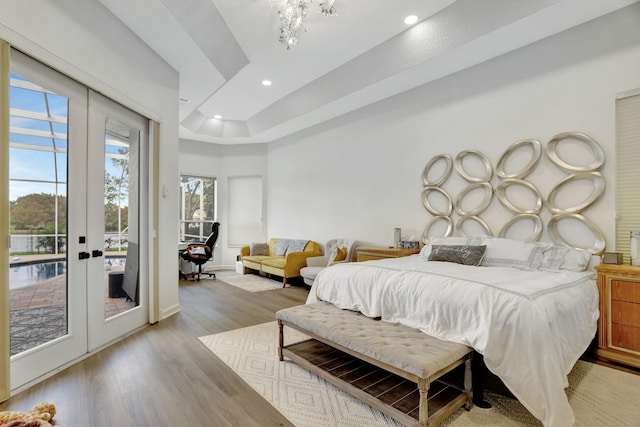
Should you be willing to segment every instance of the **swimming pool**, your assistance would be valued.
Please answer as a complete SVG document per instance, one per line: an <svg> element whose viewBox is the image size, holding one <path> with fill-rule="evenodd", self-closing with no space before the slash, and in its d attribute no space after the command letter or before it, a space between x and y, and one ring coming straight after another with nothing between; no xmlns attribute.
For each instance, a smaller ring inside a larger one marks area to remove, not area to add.
<svg viewBox="0 0 640 427"><path fill-rule="evenodd" d="M10 268L9 279L10 289L15 289L35 284L54 277L60 275L66 274L66 261L57 261L53 262L47 262L15 266Z"/></svg>
<svg viewBox="0 0 640 427"><path fill-rule="evenodd" d="M52 278L58 276L66 274L66 261L45 261L45 262L13 266L10 268L9 279L10 289L16 289L35 284ZM125 258L105 258L105 269L110 269L111 266L119 266L124 265Z"/></svg>

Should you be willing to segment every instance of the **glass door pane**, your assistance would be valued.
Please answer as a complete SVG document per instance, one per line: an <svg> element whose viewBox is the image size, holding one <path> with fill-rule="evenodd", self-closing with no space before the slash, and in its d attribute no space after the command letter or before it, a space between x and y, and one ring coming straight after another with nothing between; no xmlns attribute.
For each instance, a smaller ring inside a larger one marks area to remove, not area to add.
<svg viewBox="0 0 640 427"><path fill-rule="evenodd" d="M129 247L129 238L133 242L139 242L139 236L135 235L137 228L138 197L139 145L140 131L110 117L107 118L104 145L105 149L104 156L104 187L105 249L106 253L105 260L105 318L119 314L137 306L139 302L137 291L138 276L137 269L131 278L125 270L127 261L131 264L139 258L138 247L135 243ZM131 229L128 227L131 220ZM130 236L130 230L134 233ZM125 284L125 274L127 279Z"/></svg>
<svg viewBox="0 0 640 427"><path fill-rule="evenodd" d="M10 216L11 254L9 283L10 293L10 356L35 348L68 333L66 256L66 212L67 208L66 185L66 145L68 106L68 99L45 89L13 73L10 77Z"/></svg>

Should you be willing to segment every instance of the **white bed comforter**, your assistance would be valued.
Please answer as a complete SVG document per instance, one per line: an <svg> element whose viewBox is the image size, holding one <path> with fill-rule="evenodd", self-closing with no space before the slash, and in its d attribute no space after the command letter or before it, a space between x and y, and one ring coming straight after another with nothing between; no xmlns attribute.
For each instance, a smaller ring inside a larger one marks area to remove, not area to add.
<svg viewBox="0 0 640 427"><path fill-rule="evenodd" d="M564 390L568 385L567 376L578 358L586 349L595 335L598 316L598 293L593 272L545 271L528 271L497 267L477 267L441 262L427 262L417 255L407 257L359 263L338 264L322 270L314 281L307 302L326 301L344 309L357 310L366 315L416 328L432 336L469 345L483 355L487 367L498 376L526 408L546 426L570 426L574 424L574 416Z"/></svg>

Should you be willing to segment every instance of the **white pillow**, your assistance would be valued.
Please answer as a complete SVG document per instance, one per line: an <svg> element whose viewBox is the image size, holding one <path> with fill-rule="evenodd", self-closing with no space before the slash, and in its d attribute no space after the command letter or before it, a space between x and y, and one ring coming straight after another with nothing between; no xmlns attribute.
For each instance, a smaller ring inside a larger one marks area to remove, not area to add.
<svg viewBox="0 0 640 427"><path fill-rule="evenodd" d="M592 257L591 253L585 250L575 249L569 247L558 245L553 245L549 249L545 250L541 264L538 269L540 270L551 271L563 270L579 272L585 271L588 267Z"/></svg>
<svg viewBox="0 0 640 427"><path fill-rule="evenodd" d="M560 270L569 249L568 247L556 245L554 245L545 251L540 265L538 268L539 270L550 271L555 271Z"/></svg>
<svg viewBox="0 0 640 427"><path fill-rule="evenodd" d="M585 271L588 267L592 257L591 253L585 250L575 249L571 248L567 248L568 250L563 262L560 267L560 269L564 270L580 272Z"/></svg>
<svg viewBox="0 0 640 427"><path fill-rule="evenodd" d="M491 267L506 267L515 268L523 270L535 270L539 268L542 262L544 252L554 245L551 243L543 243L539 242L529 243L511 239L491 237L485 237L482 242L487 248L481 265Z"/></svg>

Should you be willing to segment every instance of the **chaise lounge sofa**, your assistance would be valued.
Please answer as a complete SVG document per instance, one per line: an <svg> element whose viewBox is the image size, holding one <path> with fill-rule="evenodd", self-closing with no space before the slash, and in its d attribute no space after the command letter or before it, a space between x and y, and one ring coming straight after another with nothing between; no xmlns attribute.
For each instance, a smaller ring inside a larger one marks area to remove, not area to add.
<svg viewBox="0 0 640 427"><path fill-rule="evenodd" d="M275 275L283 278L283 289L286 285L287 279L300 276L300 270L305 267L307 258L321 255L321 248L318 243L310 240L271 238L268 243L253 243L249 246L245 246L241 248L241 259L245 275L249 269L265 273L269 275Z"/></svg>

